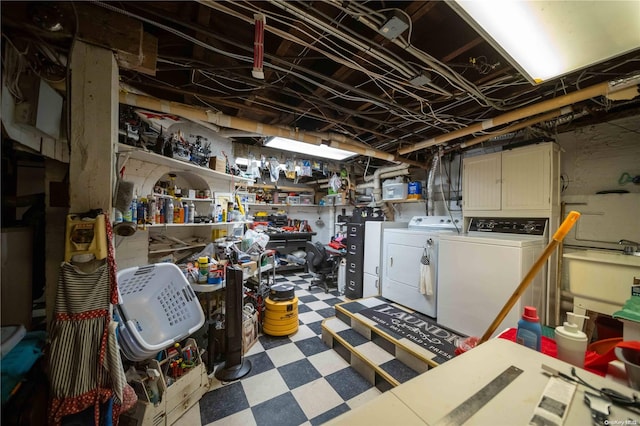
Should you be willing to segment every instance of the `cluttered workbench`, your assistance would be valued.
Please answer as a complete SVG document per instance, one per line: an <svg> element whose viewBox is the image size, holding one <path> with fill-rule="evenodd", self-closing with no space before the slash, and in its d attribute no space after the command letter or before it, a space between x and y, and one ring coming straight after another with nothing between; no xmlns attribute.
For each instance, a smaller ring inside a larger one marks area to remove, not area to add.
<svg viewBox="0 0 640 426"><path fill-rule="evenodd" d="M624 401L634 404L633 390L617 382L579 368L574 369L577 375L584 382L580 383L554 376L555 371L572 378L572 365L504 339L497 338L489 341L429 371L330 421L330 425L402 424L423 425L473 424L482 425L517 425L536 424L540 425L639 424L640 412L619 402ZM603 387L620 393L620 399L615 404L605 401L599 391ZM590 390L584 383L594 387Z"/></svg>
<svg viewBox="0 0 640 426"><path fill-rule="evenodd" d="M299 251L305 252L305 248L306 242L311 240L316 233L312 232L285 231L279 232L270 230L265 233L269 236L269 241L266 248L278 252L279 260L278 272L282 272L292 270L304 269L304 262L297 263L295 259L300 257L294 255Z"/></svg>

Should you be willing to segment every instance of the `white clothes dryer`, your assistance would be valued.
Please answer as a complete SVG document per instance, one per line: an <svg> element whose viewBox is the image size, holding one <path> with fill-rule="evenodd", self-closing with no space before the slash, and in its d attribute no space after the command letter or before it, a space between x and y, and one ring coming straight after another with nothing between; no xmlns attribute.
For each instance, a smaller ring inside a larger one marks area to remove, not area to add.
<svg viewBox="0 0 640 426"><path fill-rule="evenodd" d="M384 241L382 271L382 284L381 295L385 298L433 318L437 317L438 267L438 245L440 236L444 234L456 234L460 231L462 224L462 216L416 216L411 219L406 229L384 229ZM420 290L421 274L423 270L421 261L426 254L429 258L429 279L433 294L426 294Z"/></svg>

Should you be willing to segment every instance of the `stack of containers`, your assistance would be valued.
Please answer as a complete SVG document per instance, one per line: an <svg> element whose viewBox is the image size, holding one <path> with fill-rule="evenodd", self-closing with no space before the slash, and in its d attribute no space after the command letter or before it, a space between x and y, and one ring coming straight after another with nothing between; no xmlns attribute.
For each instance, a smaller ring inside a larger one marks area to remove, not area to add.
<svg viewBox="0 0 640 426"><path fill-rule="evenodd" d="M141 361L155 357L157 353L172 346L195 332L204 324L205 318L200 303L180 268L173 264L161 263L138 267L133 267L118 272L118 304L115 309L119 321L118 330L118 341L123 354L129 361Z"/></svg>

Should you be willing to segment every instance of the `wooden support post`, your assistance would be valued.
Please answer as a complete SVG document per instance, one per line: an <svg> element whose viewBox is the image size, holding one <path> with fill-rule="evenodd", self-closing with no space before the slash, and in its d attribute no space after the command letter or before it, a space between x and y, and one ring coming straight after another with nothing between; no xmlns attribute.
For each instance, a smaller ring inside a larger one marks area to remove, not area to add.
<svg viewBox="0 0 640 426"><path fill-rule="evenodd" d="M109 50L77 41L74 45L71 57L71 81L70 106L71 110L70 155L69 175L70 179L70 212L76 213L99 208L108 213L111 209L115 175L114 165L118 139L118 68L113 53Z"/></svg>

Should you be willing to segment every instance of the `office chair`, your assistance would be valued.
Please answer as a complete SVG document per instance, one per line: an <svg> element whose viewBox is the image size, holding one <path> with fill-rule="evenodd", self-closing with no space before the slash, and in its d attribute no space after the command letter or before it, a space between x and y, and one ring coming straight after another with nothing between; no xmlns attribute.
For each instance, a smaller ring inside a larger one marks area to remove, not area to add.
<svg viewBox="0 0 640 426"><path fill-rule="evenodd" d="M336 282L340 256L331 256L326 250L323 244L319 242L314 243L310 241L306 241L306 262L308 266L308 271L316 277L309 286L309 290L314 286L323 286L326 292L328 292L328 281Z"/></svg>

